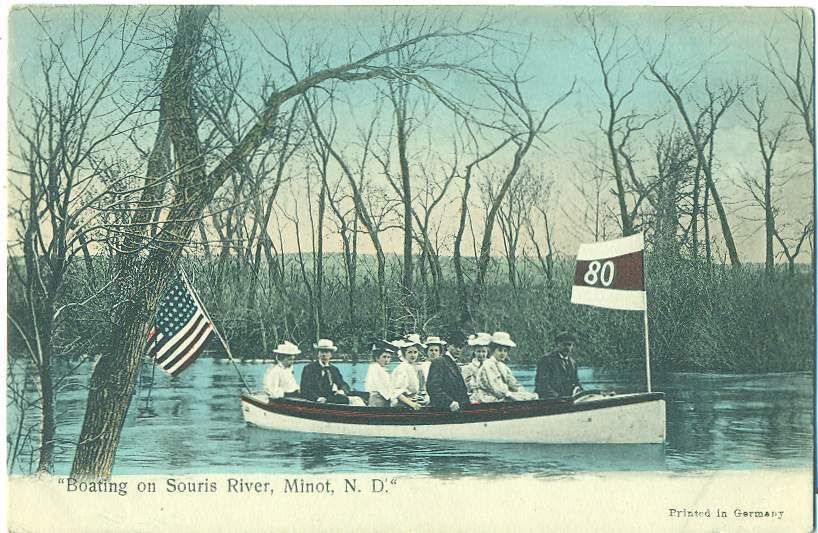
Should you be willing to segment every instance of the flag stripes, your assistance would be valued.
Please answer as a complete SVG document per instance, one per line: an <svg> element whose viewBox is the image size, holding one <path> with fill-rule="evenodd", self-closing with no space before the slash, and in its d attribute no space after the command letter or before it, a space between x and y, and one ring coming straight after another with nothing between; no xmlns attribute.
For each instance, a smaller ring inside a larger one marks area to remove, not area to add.
<svg viewBox="0 0 818 533"><path fill-rule="evenodd" d="M213 336L213 326L188 283L182 279L177 279L160 301L155 315L154 324L148 335L148 353L153 356L156 364L166 372L173 376L177 375L191 364L200 354Z"/></svg>

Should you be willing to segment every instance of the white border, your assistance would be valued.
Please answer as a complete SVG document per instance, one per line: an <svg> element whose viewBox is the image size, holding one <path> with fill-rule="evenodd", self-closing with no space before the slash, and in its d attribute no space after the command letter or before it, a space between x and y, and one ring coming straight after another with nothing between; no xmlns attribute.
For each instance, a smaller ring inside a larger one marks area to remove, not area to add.
<svg viewBox="0 0 818 533"><path fill-rule="evenodd" d="M572 289L571 298L571 303L622 310L626 310L645 311L647 306L645 291L627 290L599 288L573 285Z"/></svg>

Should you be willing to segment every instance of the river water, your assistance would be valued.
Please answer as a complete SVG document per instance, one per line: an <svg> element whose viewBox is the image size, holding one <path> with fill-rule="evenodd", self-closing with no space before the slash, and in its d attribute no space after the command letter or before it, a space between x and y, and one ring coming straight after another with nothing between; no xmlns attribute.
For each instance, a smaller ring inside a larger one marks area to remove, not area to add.
<svg viewBox="0 0 818 533"><path fill-rule="evenodd" d="M383 472L439 476L530 474L542 476L611 471L695 471L719 469L806 468L813 463L812 413L813 399L812 375L804 373L738 375L691 373L655 374L652 388L667 393L667 442L663 445L512 445L419 440L397 440L275 432L246 425L242 418L239 401L242 383L233 365L204 357L175 379L145 363L126 421L116 458L114 474L295 473L368 473ZM91 364L86 362L63 380L58 398L58 444L54 473L68 474L83 417ZM581 367L578 374L585 387L622 392L644 391L644 372L602 372ZM353 388L362 386L368 364L338 363L339 368ZM267 363L241 363L238 367L252 388L259 388ZM13 473L26 473L36 465L36 455L22 446ZM518 366L512 368L523 385L533 391L534 368ZM13 435L19 416L10 404L7 419L9 433ZM37 426L30 413L23 426ZM298 379L303 364L295 365ZM37 394L30 385L26 394Z"/></svg>

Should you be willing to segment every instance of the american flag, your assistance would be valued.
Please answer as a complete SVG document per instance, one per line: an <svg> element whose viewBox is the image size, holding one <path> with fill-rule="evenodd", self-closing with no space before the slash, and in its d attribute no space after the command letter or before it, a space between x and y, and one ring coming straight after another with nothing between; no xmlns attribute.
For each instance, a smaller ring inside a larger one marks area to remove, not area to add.
<svg viewBox="0 0 818 533"><path fill-rule="evenodd" d="M185 280L177 279L160 300L152 327L148 337L148 353L154 357L155 363L172 376L177 375L195 360L209 341L213 333L213 326Z"/></svg>

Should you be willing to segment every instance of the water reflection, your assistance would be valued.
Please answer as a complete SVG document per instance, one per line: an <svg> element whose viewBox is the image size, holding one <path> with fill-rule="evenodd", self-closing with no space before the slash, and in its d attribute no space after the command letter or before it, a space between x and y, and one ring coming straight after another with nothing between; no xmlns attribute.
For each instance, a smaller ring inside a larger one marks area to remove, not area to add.
<svg viewBox="0 0 818 533"><path fill-rule="evenodd" d="M321 471L341 473L359 471L420 472L437 477L451 477L468 475L495 476L511 474L532 474L536 476L568 475L580 471L641 470L664 470L664 445L532 445L477 443L452 443L444 441L409 439L398 442L382 438L329 437L249 428L246 434L249 445L263 450L269 460L274 461L281 455L298 458L297 471Z"/></svg>
<svg viewBox="0 0 818 533"><path fill-rule="evenodd" d="M278 432L247 426L242 420L238 397L244 387L233 366L206 359L199 361L180 377L172 378L145 365L124 426L114 473L192 473L229 472L310 473L399 472L444 477L470 475L532 474L539 476L560 476L585 471L701 470L706 469L808 467L812 461L812 390L810 374L725 375L680 373L654 376L655 388L667 394L667 443L663 445L531 445L470 443L408 439L398 440ZM64 380L58 402L59 423L56 473L68 473L83 416L91 365L87 363ZM643 372L603 372L581 367L580 378L588 387L625 392L643 390ZM258 386L267 367L263 364L245 364L240 366L250 386ZM348 382L362 383L367 365L343 363L339 366ZM526 387L533 388L534 368L516 366L515 373ZM6 427L13 428L17 418L10 408ZM36 387L29 385L26 394L37 395ZM297 380L304 365L297 365Z"/></svg>

